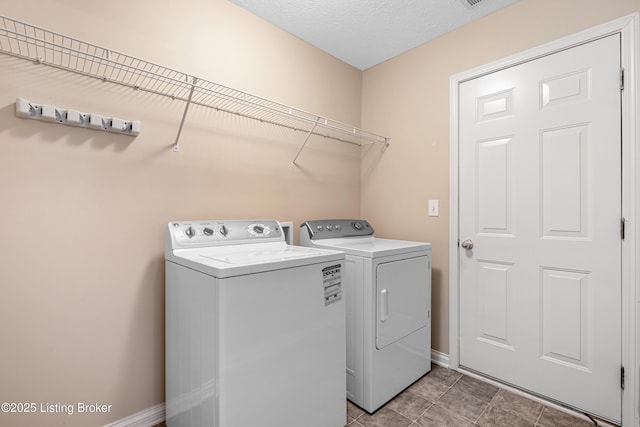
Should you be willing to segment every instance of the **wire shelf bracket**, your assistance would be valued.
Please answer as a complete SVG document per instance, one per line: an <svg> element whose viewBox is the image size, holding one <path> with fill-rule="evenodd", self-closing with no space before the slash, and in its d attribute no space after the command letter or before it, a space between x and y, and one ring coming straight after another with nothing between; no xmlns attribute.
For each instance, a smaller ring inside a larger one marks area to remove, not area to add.
<svg viewBox="0 0 640 427"><path fill-rule="evenodd" d="M360 146L378 143L389 145L391 139L350 125L213 82L112 50L7 17L0 15L0 52L82 75L182 101L186 104L173 149L179 151L179 140L190 106L195 105L307 133L302 149L312 135L328 138ZM300 149L293 161L294 166L299 155Z"/></svg>
<svg viewBox="0 0 640 427"><path fill-rule="evenodd" d="M313 133L320 119L320 118L318 118L308 133L303 142L303 143L296 154L296 155L292 161L292 166L297 166L297 165L296 161L302 151L306 145L310 137Z"/></svg>
<svg viewBox="0 0 640 427"><path fill-rule="evenodd" d="M191 104L196 83L198 79L194 77L191 84L191 88L188 99L187 99L185 107L176 138L173 149L175 152L179 151L179 141L184 123L185 122L189 107Z"/></svg>

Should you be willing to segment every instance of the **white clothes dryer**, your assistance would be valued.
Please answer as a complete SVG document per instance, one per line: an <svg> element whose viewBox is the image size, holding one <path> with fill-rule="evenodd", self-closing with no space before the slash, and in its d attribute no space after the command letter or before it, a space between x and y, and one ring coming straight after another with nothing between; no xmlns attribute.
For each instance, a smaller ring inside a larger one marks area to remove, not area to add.
<svg viewBox="0 0 640 427"><path fill-rule="evenodd" d="M342 275L345 253L313 248L291 246L286 243L281 225L275 220L237 221L206 221L172 222L167 225L166 248L166 411L168 427L276 427L300 425L319 427L344 427L346 418L345 391L345 305L342 296Z"/></svg>
<svg viewBox="0 0 640 427"><path fill-rule="evenodd" d="M431 370L431 243L426 243L376 238L372 227L366 220L309 220L301 225L300 243L304 246L344 251L346 255L344 282L347 315L346 328L346 338L347 398L355 404L372 413Z"/></svg>

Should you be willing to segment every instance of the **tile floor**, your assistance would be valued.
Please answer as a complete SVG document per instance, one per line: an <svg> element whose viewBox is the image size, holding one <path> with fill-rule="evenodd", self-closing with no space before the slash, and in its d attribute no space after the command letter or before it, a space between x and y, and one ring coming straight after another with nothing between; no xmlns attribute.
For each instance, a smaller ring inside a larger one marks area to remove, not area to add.
<svg viewBox="0 0 640 427"><path fill-rule="evenodd" d="M593 423L570 415L566 413L476 379L451 370L434 365L431 372L419 380L372 415L371 415L347 401L347 427L470 427L474 426L491 427L594 427Z"/></svg>
<svg viewBox="0 0 640 427"><path fill-rule="evenodd" d="M433 370L372 415L347 401L347 427L546 427L594 427L594 423L570 415L566 413L468 376L433 364ZM166 427L164 422L153 427Z"/></svg>

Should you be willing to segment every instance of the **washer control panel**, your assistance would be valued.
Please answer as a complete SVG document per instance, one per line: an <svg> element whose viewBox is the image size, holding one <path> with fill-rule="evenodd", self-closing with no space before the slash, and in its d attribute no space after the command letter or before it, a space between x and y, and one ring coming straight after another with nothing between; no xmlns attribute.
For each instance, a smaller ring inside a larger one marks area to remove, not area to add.
<svg viewBox="0 0 640 427"><path fill-rule="evenodd" d="M267 240L284 240L284 234L278 221L274 220L229 220L225 221L212 220L208 221L177 221L168 223L168 232L174 247L186 247L211 246L223 244L248 243Z"/></svg>
<svg viewBox="0 0 640 427"><path fill-rule="evenodd" d="M333 238L367 236L372 235L374 231L371 225L366 220L352 219L341 219L337 220L314 220L304 222L301 226L301 231L307 233L312 240Z"/></svg>

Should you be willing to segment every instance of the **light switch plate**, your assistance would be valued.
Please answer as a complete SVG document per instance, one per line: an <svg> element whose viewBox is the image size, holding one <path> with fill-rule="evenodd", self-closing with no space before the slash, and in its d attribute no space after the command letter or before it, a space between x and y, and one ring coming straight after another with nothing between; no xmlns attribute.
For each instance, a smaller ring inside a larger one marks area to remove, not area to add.
<svg viewBox="0 0 640 427"><path fill-rule="evenodd" d="M428 205L428 215L431 217L438 217L439 215L439 200L429 200Z"/></svg>

